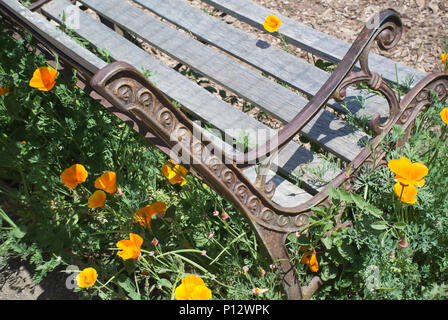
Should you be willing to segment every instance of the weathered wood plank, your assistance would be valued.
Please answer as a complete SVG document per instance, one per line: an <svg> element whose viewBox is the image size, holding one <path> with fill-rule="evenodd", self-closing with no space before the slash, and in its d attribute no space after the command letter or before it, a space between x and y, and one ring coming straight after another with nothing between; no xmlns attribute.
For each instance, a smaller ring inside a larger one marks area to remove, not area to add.
<svg viewBox="0 0 448 320"><path fill-rule="evenodd" d="M301 111L308 101L295 93L238 63L230 58L178 31L123 0L110 0L106 2L101 0L81 0L80 2L132 34L141 38L169 55L175 59L187 65L221 85L236 93L280 120L284 123L291 121L296 114ZM324 109L308 124L304 127L301 133L311 140L321 145L327 150L347 161L352 161L363 148L358 142L367 140L371 138L358 129L351 126Z"/></svg>
<svg viewBox="0 0 448 320"><path fill-rule="evenodd" d="M278 175L275 174L270 170L266 178L267 183L271 181L275 183L276 187L276 190L272 199L276 203L282 206L287 207L292 207L311 199L313 196ZM255 168L251 166L251 168L245 170L244 175L254 184L257 176Z"/></svg>
<svg viewBox="0 0 448 320"><path fill-rule="evenodd" d="M89 51L81 47L71 39L39 15L31 12L14 0L5 0L5 5L12 5L7 7L13 10L24 17L34 26L36 31L43 31L54 40L54 44L58 46L61 44L80 54L79 57L84 62L90 61L90 63L95 63L97 67L103 67L107 64ZM276 192L272 200L277 203L286 206L294 206L308 200L313 196L270 171L267 177L268 182L271 180L277 185ZM255 168L252 167L244 171L245 175L254 183L256 177ZM226 151L229 152L239 152L227 144ZM218 142L217 138L212 138L213 136L205 131L203 134L217 142Z"/></svg>
<svg viewBox="0 0 448 320"><path fill-rule="evenodd" d="M350 46L347 42L333 37L300 23L265 8L251 1L245 0L201 0L231 15L261 30L265 30L262 25L266 16L270 14L275 14L282 20L282 24L278 31L283 34L288 42L325 59L338 63L344 57ZM426 73L407 66L376 54L370 54L369 59L369 65L372 70L377 72L389 81L396 82L397 78L395 67L397 67L398 79L400 83L405 81L408 74L414 77L414 84L426 76Z"/></svg>
<svg viewBox="0 0 448 320"><path fill-rule="evenodd" d="M200 119L206 119L214 126L224 132L228 132L230 136L238 138L237 134L240 129L249 129L254 132L260 129L269 134L274 131L233 107L220 100L204 89L154 58L152 56L77 8L79 14L80 22L80 28L74 31L97 48L107 48L114 60L121 60L129 63L138 68L143 67L152 71L154 75L149 79L163 92L170 98L179 102L190 112ZM289 174L300 169L303 164L310 163L317 166L326 166L328 163L317 155L315 155L292 141L280 153L277 164L282 174ZM42 12L56 21L61 22L61 17L63 10L72 5L63 0L55 0L41 8ZM302 181L310 190L319 191L323 186ZM329 180L340 172L339 170L329 170L326 175ZM289 170L283 169L283 165Z"/></svg>
<svg viewBox="0 0 448 320"><path fill-rule="evenodd" d="M2 8L18 15L23 19L29 29L38 37L47 39L48 43L59 50L67 52L74 60L73 62L77 64L86 66L87 68L96 72L107 65L106 63L91 52L80 46L76 42L63 32L48 22L45 18L38 14L30 11L29 9L23 6L16 0L2 0L0 3L0 8Z"/></svg>
<svg viewBox="0 0 448 320"><path fill-rule="evenodd" d="M311 96L315 95L328 79L330 74L270 44L214 18L193 7L181 0L135 0L138 4L191 33L203 40L221 49L255 67L294 88ZM369 117L376 112L380 112L381 116L386 117L388 113L387 103L385 99L348 87L346 100L348 109L356 115ZM327 103L335 110L346 113L346 110L332 99ZM364 96L366 104L362 110L359 102Z"/></svg>

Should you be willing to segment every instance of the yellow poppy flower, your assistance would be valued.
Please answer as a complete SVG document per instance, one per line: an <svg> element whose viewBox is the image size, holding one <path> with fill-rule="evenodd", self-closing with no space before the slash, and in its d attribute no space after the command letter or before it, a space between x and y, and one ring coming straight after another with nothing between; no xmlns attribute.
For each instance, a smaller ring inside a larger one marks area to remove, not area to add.
<svg viewBox="0 0 448 320"><path fill-rule="evenodd" d="M78 286L82 288L89 287L94 285L97 279L97 271L93 268L89 267L80 272L76 277Z"/></svg>
<svg viewBox="0 0 448 320"><path fill-rule="evenodd" d="M318 267L318 263L314 249L313 252L306 252L303 256L300 263L308 265L310 269L312 272L316 272L320 269Z"/></svg>
<svg viewBox="0 0 448 320"><path fill-rule="evenodd" d="M175 296L176 300L210 300L212 295L211 289L207 288L203 280L199 277L195 275L188 275L182 279L182 283L175 289Z"/></svg>
<svg viewBox="0 0 448 320"><path fill-rule="evenodd" d="M425 180L423 179L428 173L428 168L423 164L418 162L412 163L409 159L405 157L401 157L400 159L394 159L389 161L388 164L389 169L396 174L395 180L405 186L413 185L421 187L425 184Z"/></svg>
<svg viewBox="0 0 448 320"><path fill-rule="evenodd" d="M139 209L134 217L134 222L138 223L142 226L148 226L148 228L151 228L151 219L154 214L161 214L165 213L166 209L166 204L163 202L156 202L152 204Z"/></svg>
<svg viewBox="0 0 448 320"><path fill-rule="evenodd" d="M9 88L4 88L0 87L0 96L5 94L11 91L10 90Z"/></svg>
<svg viewBox="0 0 448 320"><path fill-rule="evenodd" d="M440 58L444 66L445 71L448 67L448 53L444 53L442 54L441 54Z"/></svg>
<svg viewBox="0 0 448 320"><path fill-rule="evenodd" d="M97 190L89 197L88 202L88 206L89 208L93 208L104 207L106 200L106 194L105 192L101 190Z"/></svg>
<svg viewBox="0 0 448 320"><path fill-rule="evenodd" d="M103 173L100 177L96 179L95 184L94 183L95 188L101 189L107 192L112 194L116 192L117 191L116 178L116 173L112 171L108 171L108 172Z"/></svg>
<svg viewBox="0 0 448 320"><path fill-rule="evenodd" d="M164 164L162 167L162 174L167 178L168 178L170 184L173 184L180 183L181 186L185 185L187 181L185 178L188 171L186 168L181 165L176 165L171 159L170 161L168 161L172 164Z"/></svg>
<svg viewBox="0 0 448 320"><path fill-rule="evenodd" d="M440 116L443 122L446 122L444 123L448 124L448 108L444 108L440 113Z"/></svg>
<svg viewBox="0 0 448 320"><path fill-rule="evenodd" d="M273 15L268 15L266 18L266 19L263 24L263 27L269 32L275 32L280 26L282 22L281 21L277 16Z"/></svg>
<svg viewBox="0 0 448 320"><path fill-rule="evenodd" d="M55 81L58 74L58 71L50 67L38 67L40 68L36 69L34 73L32 78L29 83L30 86L42 91L47 91L51 90L54 86L56 82Z"/></svg>
<svg viewBox="0 0 448 320"><path fill-rule="evenodd" d="M63 171L61 175L61 182L65 185L70 188L74 188L79 184L85 182L86 178L87 178L88 174L84 166L80 164L75 164L68 168Z"/></svg>
<svg viewBox="0 0 448 320"><path fill-rule="evenodd" d="M410 204L414 204L417 200L416 195L417 197L417 190L414 185L405 186L400 183L401 182L397 182L394 186L394 190L398 197L400 201L406 203Z"/></svg>
<svg viewBox="0 0 448 320"><path fill-rule="evenodd" d="M132 259L136 259L140 256L141 250L141 246L143 242L143 238L137 234L131 233L129 235L129 240L127 239L122 240L117 242L116 246L119 248L123 250L117 253L121 258L125 260Z"/></svg>

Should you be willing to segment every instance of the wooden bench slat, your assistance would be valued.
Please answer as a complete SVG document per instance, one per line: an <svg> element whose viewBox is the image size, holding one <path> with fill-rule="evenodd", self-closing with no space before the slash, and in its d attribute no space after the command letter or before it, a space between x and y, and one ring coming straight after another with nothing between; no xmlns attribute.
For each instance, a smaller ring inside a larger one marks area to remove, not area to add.
<svg viewBox="0 0 448 320"><path fill-rule="evenodd" d="M44 32L54 45L62 48L61 45L77 53L80 61L96 65L98 70L108 64L86 49L80 46L63 32L50 23L39 14L33 13L14 0L5 0L4 3L10 9L26 18L36 32ZM277 203L286 206L293 206L306 201L312 198L310 194L294 185L288 181L270 171L266 180L268 182L272 180L276 185L276 192L271 200ZM248 177L250 181L255 182L256 176L255 168L253 167L243 171L247 178ZM213 138L213 135L204 130L203 134L218 144L218 138ZM239 152L230 146L226 145L226 152Z"/></svg>
<svg viewBox="0 0 448 320"><path fill-rule="evenodd" d="M202 1L247 23L263 31L263 23L267 15L271 14L275 14L283 21L278 31L283 34L288 42L325 59L337 63L344 57L350 46L347 42L333 37L300 23L265 8L251 1L245 0L202 0ZM389 81L396 82L397 78L395 67L397 67L399 82L404 82L408 73L414 77L414 85L428 74L376 54L369 54L369 65L372 70L377 72Z"/></svg>
<svg viewBox="0 0 448 320"><path fill-rule="evenodd" d="M67 52L70 52L72 57L75 57L76 63L87 66L91 69L97 71L106 66L108 64L102 60L91 52L82 47L66 34L49 23L42 15L32 12L22 5L16 0L3 0L1 5L14 12L15 12L25 19L32 30L39 35L45 36L52 45L57 48L62 49Z"/></svg>
<svg viewBox="0 0 448 320"><path fill-rule="evenodd" d="M81 0L80 2L132 34L141 38L169 55L175 59L187 65L221 85L241 96L285 123L291 121L296 114L301 111L308 101L302 97L274 82L254 71L249 69L211 48L178 31L123 0L110 0L106 2L101 0ZM359 142L370 140L369 136L339 119L333 114L323 109L309 124L304 127L301 133L327 150L347 161L353 160L363 148Z"/></svg>
<svg viewBox="0 0 448 320"><path fill-rule="evenodd" d="M313 196L278 175L276 175L270 170L266 178L266 182L273 181L276 186L276 190L273 197L272 196L272 201L285 207L295 207L298 203L302 203L311 199ZM244 173L247 178L254 184L257 176L255 168L251 166L251 168L245 170Z"/></svg>
<svg viewBox="0 0 448 320"><path fill-rule="evenodd" d="M313 97L328 79L330 75L322 70L290 54L259 39L204 13L181 0L135 0L138 4L198 37L255 67L294 88ZM369 95L350 86L347 90L347 108L356 115L369 117L376 112L380 112L381 116L385 117L389 114L386 100L376 95ZM327 103L336 110L344 113L347 111L339 104L332 99ZM364 97L366 101L366 105L362 110L359 101Z"/></svg>
<svg viewBox="0 0 448 320"><path fill-rule="evenodd" d="M151 55L125 39L112 30L80 10L76 9L79 13L80 23L80 28L76 30L77 34L84 38L97 48L107 48L113 59L127 62L137 67L144 67L156 73L149 79L156 84L158 88L168 96L182 104L190 112L200 119L206 119L217 128L223 131L230 128L244 128L273 130L226 103L220 100L204 89L154 58ZM280 153L278 161L279 171L285 174L294 174L294 170L300 170L301 165L308 163L317 166L328 166L328 162L291 141ZM64 0L55 0L42 7L42 12L60 23L63 10L72 5ZM304 179L303 183L312 190L319 191L323 185L314 185L312 180ZM326 171L326 179L329 181L341 171L338 169ZM290 169L285 172L285 168Z"/></svg>

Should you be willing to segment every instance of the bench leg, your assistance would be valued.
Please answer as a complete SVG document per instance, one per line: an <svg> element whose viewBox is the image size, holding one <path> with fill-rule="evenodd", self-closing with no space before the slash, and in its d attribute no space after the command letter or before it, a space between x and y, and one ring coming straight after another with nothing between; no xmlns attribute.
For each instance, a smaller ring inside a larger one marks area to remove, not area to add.
<svg viewBox="0 0 448 320"><path fill-rule="evenodd" d="M284 290L287 295L288 300L308 300L319 287L322 283L320 277L315 276L307 286L301 287L298 278L295 268L291 261L285 245L286 238L289 233L287 232L281 232L268 229L260 225L255 224L255 229L259 234L264 246L267 250L272 261L276 262L281 274Z"/></svg>
<svg viewBox="0 0 448 320"><path fill-rule="evenodd" d="M254 223L256 230L260 234L260 239L267 250L269 255L273 262L276 262L282 276L283 286L289 300L300 300L303 298L301 289L295 269L291 261L285 245L285 241L288 233L271 230Z"/></svg>

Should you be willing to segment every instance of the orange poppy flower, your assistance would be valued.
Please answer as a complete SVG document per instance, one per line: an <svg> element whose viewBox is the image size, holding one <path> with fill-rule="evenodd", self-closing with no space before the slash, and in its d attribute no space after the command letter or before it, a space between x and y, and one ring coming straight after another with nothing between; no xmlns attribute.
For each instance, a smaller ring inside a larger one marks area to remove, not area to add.
<svg viewBox="0 0 448 320"><path fill-rule="evenodd" d="M175 296L176 300L210 300L212 295L211 289L207 288L203 280L199 277L195 275L188 275L182 279L182 283L175 289Z"/></svg>
<svg viewBox="0 0 448 320"><path fill-rule="evenodd" d="M116 178L116 173L112 171L108 171L108 172L103 173L100 177L96 179L95 184L94 183L95 188L101 189L107 192L112 194L116 192L117 191Z"/></svg>
<svg viewBox="0 0 448 320"><path fill-rule="evenodd" d="M406 203L410 204L414 204L417 200L416 195L417 197L417 190L414 185L405 186L398 182L394 185L394 190L398 197L400 201Z"/></svg>
<svg viewBox="0 0 448 320"><path fill-rule="evenodd" d="M56 82L56 78L58 74L58 71L50 67L38 67L40 68L36 69L34 73L32 78L29 83L30 86L42 91L47 91L51 90L54 86Z"/></svg>
<svg viewBox="0 0 448 320"><path fill-rule="evenodd" d="M263 294L269 290L269 289L253 288L252 291L253 294L259 294L259 295Z"/></svg>
<svg viewBox="0 0 448 320"><path fill-rule="evenodd" d="M11 91L10 90L9 88L4 88L0 87L0 96L5 94Z"/></svg>
<svg viewBox="0 0 448 320"><path fill-rule="evenodd" d="M188 182L185 178L188 171L186 168L181 165L177 165L171 160L168 161L172 164L164 164L162 167L162 174L167 178L168 178L170 184L173 184L180 183L181 186L185 185Z"/></svg>
<svg viewBox="0 0 448 320"><path fill-rule="evenodd" d="M443 122L446 122L444 123L448 124L448 108L444 108L440 113L440 116Z"/></svg>
<svg viewBox="0 0 448 320"><path fill-rule="evenodd" d="M85 182L86 178L87 178L88 174L84 166L80 164L75 164L68 168L63 171L61 175L61 182L65 185L70 188L74 188L79 184Z"/></svg>
<svg viewBox="0 0 448 320"><path fill-rule="evenodd" d="M151 227L151 219L154 214L164 214L166 210L166 204L163 202L156 202L152 204L139 209L134 217L134 222L138 222L141 226L145 226Z"/></svg>
<svg viewBox="0 0 448 320"><path fill-rule="evenodd" d="M444 69L447 70L448 66L448 53L445 53L441 54L440 58L444 66Z"/></svg>
<svg viewBox="0 0 448 320"><path fill-rule="evenodd" d="M409 159L405 157L401 157L400 159L394 159L389 161L388 164L389 169L396 174L395 180L405 186L413 185L421 187L425 184L425 180L423 179L428 173L428 168L423 164L418 162L412 163Z"/></svg>
<svg viewBox="0 0 448 320"><path fill-rule="evenodd" d="M97 190L89 197L88 202L88 206L89 208L93 208L104 207L106 200L106 194L104 191L100 190Z"/></svg>
<svg viewBox="0 0 448 320"><path fill-rule="evenodd" d="M269 32L275 32L280 26L282 22L281 21L277 16L273 15L268 15L266 18L266 19L263 24L263 27Z"/></svg>
<svg viewBox="0 0 448 320"><path fill-rule="evenodd" d="M85 269L78 274L76 278L78 286L82 288L87 287L93 286L95 283L97 279L97 271L93 268L90 267Z"/></svg>
<svg viewBox="0 0 448 320"><path fill-rule="evenodd" d="M303 256L300 263L308 265L311 271L313 272L317 272L319 268L318 267L318 263L314 249L312 252L306 252Z"/></svg>
<svg viewBox="0 0 448 320"><path fill-rule="evenodd" d="M143 238L137 234L131 233L129 235L129 240L125 239L117 242L116 246L119 248L123 250L117 253L121 258L125 260L132 259L136 259L140 256L141 252L141 246L143 242Z"/></svg>

